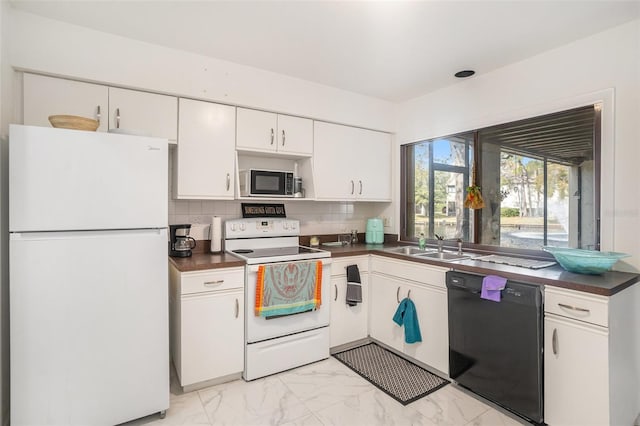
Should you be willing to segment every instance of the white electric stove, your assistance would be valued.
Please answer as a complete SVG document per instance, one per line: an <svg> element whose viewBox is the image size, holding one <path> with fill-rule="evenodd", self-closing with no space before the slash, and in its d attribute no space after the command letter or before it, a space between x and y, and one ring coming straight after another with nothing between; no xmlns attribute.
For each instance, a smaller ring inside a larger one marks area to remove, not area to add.
<svg viewBox="0 0 640 426"><path fill-rule="evenodd" d="M329 330L330 310L329 306L330 292L329 286L331 258L330 252L299 245L300 226L298 220L279 218L232 219L225 222L225 250L230 253L246 261L245 275L245 365L243 377L248 381L324 359L329 358ZM315 260L322 262L321 297L322 301L319 309L283 316L264 318L254 314L256 294L257 271L261 265L279 263L306 262Z"/></svg>

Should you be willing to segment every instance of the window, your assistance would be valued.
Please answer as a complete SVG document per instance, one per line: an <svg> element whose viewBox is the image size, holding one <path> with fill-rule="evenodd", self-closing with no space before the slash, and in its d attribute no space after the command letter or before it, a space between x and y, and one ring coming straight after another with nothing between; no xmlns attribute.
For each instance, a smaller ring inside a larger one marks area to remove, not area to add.
<svg viewBox="0 0 640 426"><path fill-rule="evenodd" d="M465 192L469 182L469 172L473 157L473 132L403 146L403 155L405 190L403 197L406 222L404 239L415 240L422 234L429 238L434 238L438 235L448 239L462 239L469 242L473 224L469 220L470 210L463 207Z"/></svg>
<svg viewBox="0 0 640 426"><path fill-rule="evenodd" d="M479 244L521 249L538 249L544 245L597 249L600 245L597 226L599 210L599 104L486 128L462 134L419 142L402 146L402 215L404 219L401 235L402 240L414 240L421 234L434 239L436 234L448 239L461 239ZM485 208L472 210L463 207L466 189L471 183L473 166L477 172L477 185L481 187Z"/></svg>

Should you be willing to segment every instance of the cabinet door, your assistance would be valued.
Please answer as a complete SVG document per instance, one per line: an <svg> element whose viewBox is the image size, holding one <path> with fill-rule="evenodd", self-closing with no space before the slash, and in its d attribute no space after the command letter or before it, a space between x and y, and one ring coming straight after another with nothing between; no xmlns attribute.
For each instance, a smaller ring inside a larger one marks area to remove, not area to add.
<svg viewBox="0 0 640 426"><path fill-rule="evenodd" d="M175 143L177 139L177 98L170 96L117 88L109 88L109 129L120 129L124 132L129 131L133 133L164 138Z"/></svg>
<svg viewBox="0 0 640 426"><path fill-rule="evenodd" d="M358 199L370 201L391 201L391 142L389 134L380 132L361 129L357 129L357 150L366 154L361 161L357 161L357 171L355 174L357 180L356 193Z"/></svg>
<svg viewBox="0 0 640 426"><path fill-rule="evenodd" d="M277 114L256 110L241 108L237 108L237 124L236 147L242 150L275 152L277 148Z"/></svg>
<svg viewBox="0 0 640 426"><path fill-rule="evenodd" d="M182 296L181 303L181 342L182 348L181 367L182 371L180 377L182 387L227 375L241 372L244 367L244 314L243 291L233 292L215 292Z"/></svg>
<svg viewBox="0 0 640 426"><path fill-rule="evenodd" d="M346 305L346 297L347 281L346 277L333 277L331 282L332 286L330 341L330 346L333 347L366 338L368 334L367 329L367 310L369 293L366 273L361 273L362 297L363 302L353 306Z"/></svg>
<svg viewBox="0 0 640 426"><path fill-rule="evenodd" d="M108 87L99 85L25 73L23 82L24 86L23 91L23 121L25 125L52 127L47 118L51 115L74 115L99 120L100 124L97 131L107 131L108 103Z"/></svg>
<svg viewBox="0 0 640 426"><path fill-rule="evenodd" d="M545 422L551 426L574 425L609 425L608 333L606 328L551 316L545 316L544 375L544 390Z"/></svg>
<svg viewBox="0 0 640 426"><path fill-rule="evenodd" d="M186 199L234 199L235 175L234 171L235 157L235 107L186 99L180 99L179 126L179 143L174 158L174 197Z"/></svg>
<svg viewBox="0 0 640 426"><path fill-rule="evenodd" d="M370 155L363 151L358 153L355 149L358 129L345 126L321 122L314 122L314 151L313 160L314 168L316 199L335 200L355 200L357 180L354 176L354 167L361 161L360 156L366 154L367 159ZM381 159L375 159L376 163Z"/></svg>
<svg viewBox="0 0 640 426"><path fill-rule="evenodd" d="M397 280L372 273L369 278L371 285L371 309L372 313L370 321L370 336L400 351L403 351L404 339L404 330L393 321L393 317L397 309L399 302L406 294L408 289Z"/></svg>
<svg viewBox="0 0 640 426"><path fill-rule="evenodd" d="M407 296L410 290L410 299L414 302L422 338L422 342L410 344L404 343L403 352L408 355L446 374L449 374L449 366L448 315L446 290L405 283L401 289L401 297Z"/></svg>
<svg viewBox="0 0 640 426"><path fill-rule="evenodd" d="M313 152L313 120L284 115L277 115L277 148L278 152L306 156L311 156Z"/></svg>

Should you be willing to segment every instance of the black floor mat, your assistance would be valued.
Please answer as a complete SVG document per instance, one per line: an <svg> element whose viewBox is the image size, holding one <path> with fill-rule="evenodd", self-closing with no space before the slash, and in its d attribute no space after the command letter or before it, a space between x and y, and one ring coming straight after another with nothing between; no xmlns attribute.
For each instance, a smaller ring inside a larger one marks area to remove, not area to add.
<svg viewBox="0 0 640 426"><path fill-rule="evenodd" d="M380 389L404 405L411 403L446 385L450 382L373 343L366 345L344 351L333 355L338 360Z"/></svg>

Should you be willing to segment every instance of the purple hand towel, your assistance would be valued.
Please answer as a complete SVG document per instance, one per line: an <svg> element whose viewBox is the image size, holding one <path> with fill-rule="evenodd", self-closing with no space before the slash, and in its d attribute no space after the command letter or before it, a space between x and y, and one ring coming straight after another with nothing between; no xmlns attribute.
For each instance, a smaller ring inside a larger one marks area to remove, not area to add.
<svg viewBox="0 0 640 426"><path fill-rule="evenodd" d="M482 285L481 296L482 299L491 300L491 301L500 302L501 298L501 292L505 287L507 279L499 276L493 275L489 275L484 277Z"/></svg>

